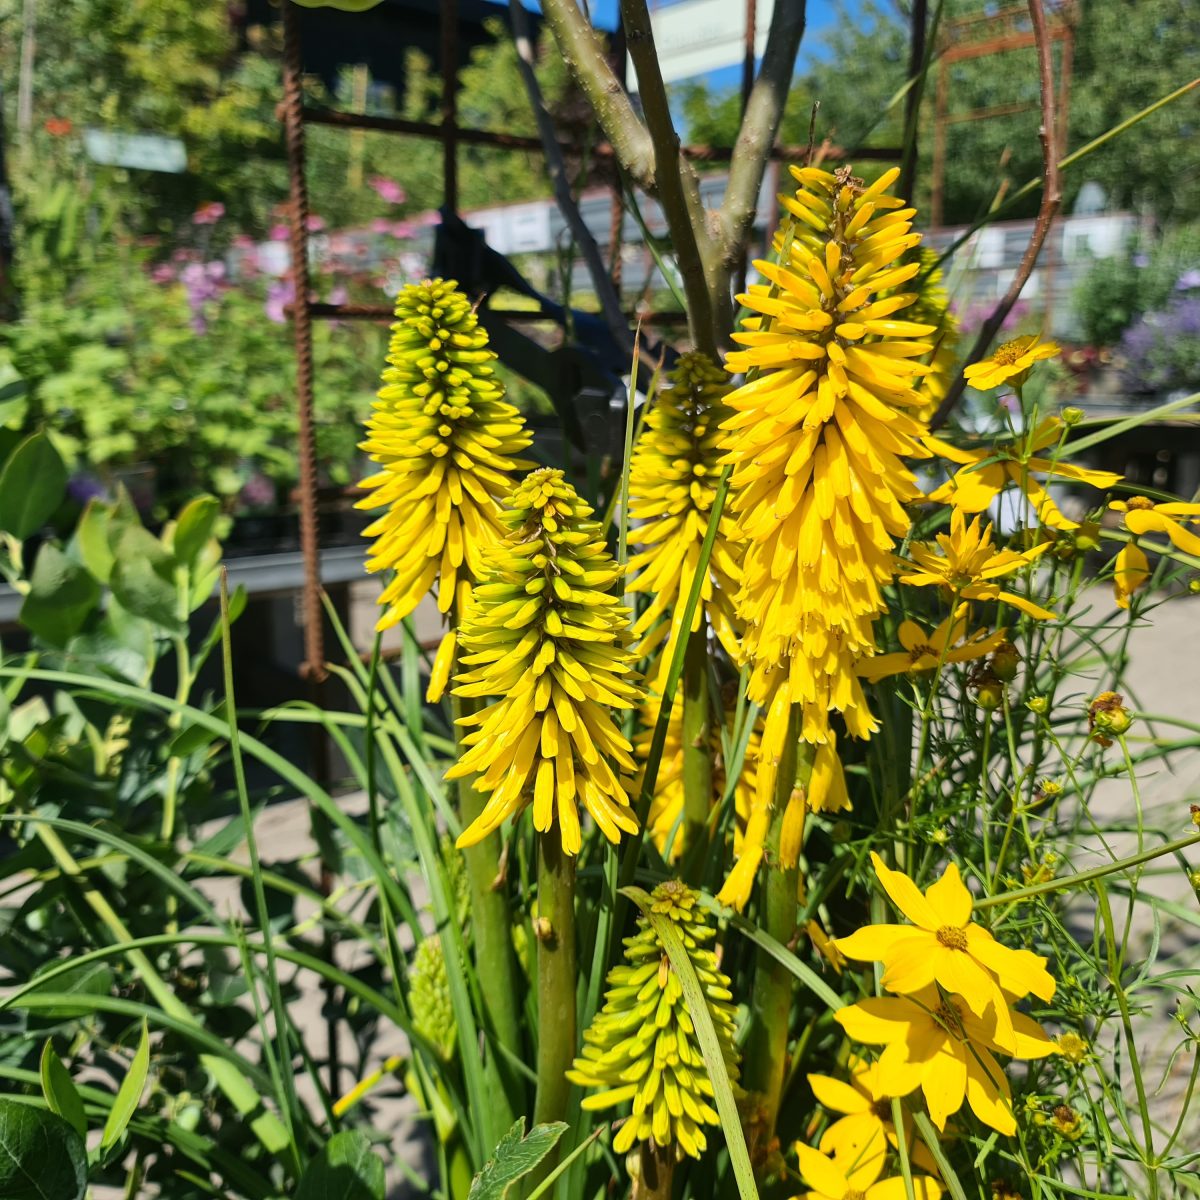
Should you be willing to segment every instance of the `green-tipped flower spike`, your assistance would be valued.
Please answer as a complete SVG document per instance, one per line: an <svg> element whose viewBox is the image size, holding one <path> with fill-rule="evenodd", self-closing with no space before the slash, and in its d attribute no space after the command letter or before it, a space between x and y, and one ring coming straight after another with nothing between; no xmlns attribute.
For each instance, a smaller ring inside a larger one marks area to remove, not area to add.
<svg viewBox="0 0 1200 1200"><path fill-rule="evenodd" d="M639 551L629 559L629 591L648 593L652 599L634 627L644 657L655 653L665 637L668 644L658 658L660 681L667 671L698 562L721 472L720 423L732 415L722 401L732 389L727 372L701 353L682 354L652 406L630 462L630 515L639 523L629 531L629 541ZM725 512L720 521L693 629L698 629L704 614L728 653L736 659L738 650L733 598L740 584L740 557L737 528L732 516Z"/></svg>
<svg viewBox="0 0 1200 1200"><path fill-rule="evenodd" d="M626 964L610 971L604 1006L584 1036L584 1048L566 1077L583 1087L604 1089L583 1099L583 1109L603 1110L632 1100L632 1116L622 1125L613 1142L613 1150L622 1154L639 1142L652 1140L659 1146L675 1145L679 1156L699 1157L707 1143L703 1127L720 1123L691 1014L662 943L645 917L640 917L638 933L624 941ZM654 912L670 918L675 924L699 979L731 1080L738 1076L730 979L719 970L714 952L708 945L716 935L697 903L698 893L677 880L656 886L651 897Z"/></svg>
<svg viewBox="0 0 1200 1200"><path fill-rule="evenodd" d="M450 997L443 948L440 937L432 936L424 939L417 947L410 973L410 1002L415 1029L434 1045L443 1059L448 1060L452 1055L456 1039L456 1027Z"/></svg>
<svg viewBox="0 0 1200 1200"><path fill-rule="evenodd" d="M557 818L564 854L575 856L583 845L577 804L580 800L611 842L639 828L629 799L629 779L635 768L630 745L614 721L612 710L634 708L643 700L628 625L629 612L613 592L622 572L607 550L600 527L559 470L546 468L535 471L514 491L503 519L508 536L490 553L462 621L459 638L464 651L453 691L463 697L499 697L483 710L459 719L471 731L462 739L466 750L445 777L452 779L478 773L474 788L491 794L481 814L458 838L460 848L477 843L532 801L535 829L547 833Z"/></svg>
<svg viewBox="0 0 1200 1200"><path fill-rule="evenodd" d="M440 611L447 612L481 570L483 551L502 536L498 501L512 486L510 473L529 465L512 458L531 442L519 411L507 402L492 364L496 357L470 303L452 281L437 279L404 287L398 295L383 382L361 447L381 469L360 484L371 493L356 503L359 508L387 510L363 532L374 541L366 569L395 572L378 601L386 608L377 627L387 629L411 613L436 582Z"/></svg>

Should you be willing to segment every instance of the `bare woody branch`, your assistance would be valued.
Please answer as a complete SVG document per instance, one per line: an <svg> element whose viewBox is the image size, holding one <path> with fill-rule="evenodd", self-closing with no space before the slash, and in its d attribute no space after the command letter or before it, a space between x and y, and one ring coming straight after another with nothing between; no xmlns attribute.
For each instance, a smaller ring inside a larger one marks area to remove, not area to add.
<svg viewBox="0 0 1200 1200"><path fill-rule="evenodd" d="M726 194L718 216L721 261L726 270L732 270L740 260L743 245L752 223L766 165L771 153L783 114L806 21L806 0L778 0L774 8L760 70L749 96L741 127L733 151Z"/></svg>
<svg viewBox="0 0 1200 1200"><path fill-rule="evenodd" d="M621 165L640 187L652 192L657 189L654 171L655 155L649 134L635 112L628 96L606 59L602 43L576 0L543 0L543 13L550 25L569 71L583 90Z"/></svg>
<svg viewBox="0 0 1200 1200"><path fill-rule="evenodd" d="M620 298L607 271L598 245L583 219L572 192L564 158L552 117L546 108L544 99L534 68L536 56L529 30L528 16L521 0L510 0L510 16L519 69L535 115L546 164L558 206L584 259L606 323L617 344L632 353L633 341L621 307Z"/></svg>
<svg viewBox="0 0 1200 1200"><path fill-rule="evenodd" d="M1039 131L1043 160L1043 194L1034 229L1017 272L1006 293L983 326L964 366L979 361L1011 311L1030 276L1061 204L1061 179L1055 133L1057 127L1051 45L1041 0L1028 0L1038 56L1040 86L1041 120ZM942 426L965 390L965 379L961 371L930 421L930 429L935 430Z"/></svg>
<svg viewBox="0 0 1200 1200"><path fill-rule="evenodd" d="M655 48L652 26L645 0L621 0L621 9L629 52L638 75L639 91L653 149L658 196L671 231L688 307L690 332L697 347L716 358L717 335L714 322L714 298L706 268L714 259L715 247L707 229L696 174L680 153L680 140L670 115L669 102Z"/></svg>

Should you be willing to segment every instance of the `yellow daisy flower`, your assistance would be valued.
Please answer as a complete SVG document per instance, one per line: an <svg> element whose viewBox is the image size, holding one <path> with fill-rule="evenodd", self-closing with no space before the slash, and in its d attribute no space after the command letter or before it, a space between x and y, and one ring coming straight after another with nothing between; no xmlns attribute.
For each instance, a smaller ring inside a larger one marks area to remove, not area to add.
<svg viewBox="0 0 1200 1200"><path fill-rule="evenodd" d="M708 1143L704 1127L721 1125L713 1100L714 1093L682 988L656 932L643 915L639 917L637 934L625 940L625 963L609 972L604 1005L585 1034L583 1049L566 1076L581 1087L604 1089L582 1100L583 1110L603 1110L632 1101L632 1113L613 1138L613 1150L620 1155L642 1140L665 1147L674 1144L682 1153L698 1159ZM730 981L721 971L710 944L716 933L698 903L698 893L676 880L658 885L651 896L655 912L673 921L698 977L730 1078L738 1078L738 1053L734 1043L736 1009L731 1002Z"/></svg>
<svg viewBox="0 0 1200 1200"><path fill-rule="evenodd" d="M630 461L630 545L640 549L628 559L629 591L649 594L653 598L633 628L645 656L655 653L669 633L665 649L659 654L658 685L669 667L698 562L720 473L719 422L728 415L723 399L731 389L727 374L702 353L683 354L654 401ZM728 513L722 514L692 631L699 630L704 616L731 657L739 654L733 601L740 578L740 549L735 521Z"/></svg>
<svg viewBox="0 0 1200 1200"><path fill-rule="evenodd" d="M916 543L910 548L911 563L901 565L916 568L900 577L900 581L911 586L941 586L968 600L1001 600L1038 619L1051 620L1056 615L1024 597L1002 589L996 581L1030 564L1051 546L1049 541L1022 552L1011 550L998 551L994 546L992 525L984 525L978 517L968 525L960 509L952 511L950 534L937 534L936 545Z"/></svg>
<svg viewBox="0 0 1200 1200"><path fill-rule="evenodd" d="M811 1147L799 1143L796 1148L801 1176L810 1189L805 1194L805 1200L905 1200L909 1193L904 1179L899 1176L881 1180L883 1156L874 1156L860 1163L846 1163L830 1158ZM944 1190L938 1181L925 1176L912 1177L913 1200L940 1200Z"/></svg>
<svg viewBox="0 0 1200 1200"><path fill-rule="evenodd" d="M874 1157L883 1160L890 1148L898 1147L898 1139L893 1121L889 1093L881 1086L879 1065L851 1055L847 1064L849 1083L827 1076L811 1073L806 1077L817 1101L829 1112L843 1114L826 1129L819 1143L819 1150L840 1162L859 1163ZM922 1146L912 1146L913 1160L921 1169L936 1173L936 1164ZM912 1142L906 1130L906 1146Z"/></svg>
<svg viewBox="0 0 1200 1200"><path fill-rule="evenodd" d="M993 1052L1021 1059L1041 1058L1058 1052L1058 1047L1036 1021L1003 1005L1011 1034L1003 1035L994 1008L989 1008L985 1018L975 1014L962 996L944 993L931 983L910 995L864 999L833 1014L853 1041L886 1047L878 1063L877 1085L888 1096L906 1095L920 1086L934 1124L944 1130L946 1120L966 1103L981 1121L1006 1136L1016 1132L1010 1085Z"/></svg>
<svg viewBox="0 0 1200 1200"><path fill-rule="evenodd" d="M1147 555L1132 541L1125 544L1117 554L1114 565L1113 581L1116 604L1123 609L1128 609L1133 595L1147 584L1150 573L1150 567Z"/></svg>
<svg viewBox="0 0 1200 1200"><path fill-rule="evenodd" d="M967 514L983 513L1008 486L1014 485L1022 491L1040 522L1052 528L1063 530L1076 530L1079 525L1065 517L1054 503L1048 491L1036 478L1041 475L1084 483L1099 489L1110 488L1123 477L1113 472L1088 469L1038 456L1037 452L1058 443L1063 422L1053 415L1041 421L1030 440L973 449L960 448L927 434L923 440L928 449L961 467L952 478L926 497L932 502L951 505Z"/></svg>
<svg viewBox="0 0 1200 1200"><path fill-rule="evenodd" d="M881 588L892 580L894 542L910 528L904 505L919 494L904 458L927 455L919 441L921 426L910 411L925 403L914 384L931 371L918 360L930 353L934 326L897 317L917 296L896 290L920 272L920 262L898 263L921 239L910 227L915 210L885 193L899 175L894 169L866 188L844 167L833 173L814 168L791 168L801 187L783 201L799 234L776 242L784 261L755 263L765 282L739 298L755 314L733 338L744 348L727 356L726 367L752 376L725 401L735 414L723 423L726 460L733 467L731 505L747 545L736 611L745 624L743 659L750 667L749 696L767 711L758 786L770 796L793 704L802 706L802 738L819 744L829 736L829 712L839 712L853 736L869 736L876 726L853 668L854 660L874 652L873 619L885 608Z"/></svg>
<svg viewBox="0 0 1200 1200"><path fill-rule="evenodd" d="M1018 388L1025 382L1035 362L1056 357L1061 353L1060 347L1052 342L1042 343L1037 335L1025 335L1004 343L995 350L991 356L965 368L964 377L971 386L981 391L987 391L1006 383Z"/></svg>
<svg viewBox="0 0 1200 1200"><path fill-rule="evenodd" d="M903 994L917 993L935 983L962 996L970 1011L982 1019L990 1008L994 1014L996 1043L1008 1053L1014 1053L1016 1044L1013 1022L1004 992L1019 999L1031 993L1048 1002L1057 988L1054 980L1045 969L1046 959L1027 950L1013 950L996 941L990 932L971 921L973 900L954 863L923 894L906 874L888 868L874 851L871 856L876 875L891 900L912 925L877 924L864 927L836 941L839 949L847 958L883 962L882 984L887 990Z"/></svg>
<svg viewBox="0 0 1200 1200"><path fill-rule="evenodd" d="M1150 533L1164 534L1179 551L1200 557L1200 537L1186 526L1200 527L1200 503L1172 502L1156 503L1145 497L1136 496L1126 500L1111 501L1109 508L1124 513L1124 523L1129 531L1138 536Z"/></svg>
<svg viewBox="0 0 1200 1200"><path fill-rule="evenodd" d="M491 364L496 357L470 303L452 281L437 279L404 287L398 295L383 380L361 447L381 469L359 485L372 493L356 502L356 508L387 510L363 532L374 539L366 570L394 572L378 601L385 609L376 628L388 629L410 614L436 583L440 610L445 614L483 568L483 551L502 536L498 500L512 488L510 473L530 465L513 457L532 440L517 409L504 401L504 391Z"/></svg>
<svg viewBox="0 0 1200 1200"><path fill-rule="evenodd" d="M458 847L476 844L532 800L535 829L547 833L557 818L564 854L577 855L582 843L577 803L579 799L611 842L638 829L628 793L628 780L635 768L630 745L614 721L612 709L634 709L643 699L625 609L612 591L623 573L607 551L600 527L559 470L544 468L530 474L514 491L503 519L508 531L504 541L487 554L480 582L474 589L458 635L464 651L454 689L456 696L500 698L458 722L471 731L463 738L464 752L445 777L452 779L478 774L473 787L490 795L481 815L458 837Z"/></svg>
<svg viewBox="0 0 1200 1200"><path fill-rule="evenodd" d="M859 675L873 682L889 676L933 670L941 663L959 663L985 657L1005 641L1007 631L1003 627L991 633L981 628L966 636L968 604L959 604L955 613L942 622L931 632L926 632L915 622L906 619L899 625L898 636L904 650L863 659L855 666Z"/></svg>

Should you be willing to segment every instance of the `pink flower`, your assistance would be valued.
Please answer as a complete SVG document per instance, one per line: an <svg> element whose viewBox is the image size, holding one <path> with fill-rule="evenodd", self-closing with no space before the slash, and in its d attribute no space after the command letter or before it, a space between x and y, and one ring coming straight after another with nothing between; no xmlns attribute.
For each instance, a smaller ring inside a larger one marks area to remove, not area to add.
<svg viewBox="0 0 1200 1200"><path fill-rule="evenodd" d="M288 225L283 223L279 223L272 226L269 236L270 240L275 241L287 241L290 236L290 229Z"/></svg>
<svg viewBox="0 0 1200 1200"><path fill-rule="evenodd" d="M245 250L254 248L256 243L252 237L246 234L236 234L232 240L232 245L237 248Z"/></svg>
<svg viewBox="0 0 1200 1200"><path fill-rule="evenodd" d="M193 223L199 225L211 225L217 223L225 214L225 206L220 202L215 201L203 204L193 215Z"/></svg>
<svg viewBox="0 0 1200 1200"><path fill-rule="evenodd" d="M265 311L268 319L277 324L284 324L288 320L284 308L293 302L295 294L293 283L289 280L270 284L265 304Z"/></svg>
<svg viewBox="0 0 1200 1200"><path fill-rule="evenodd" d="M325 221L318 215L313 214L308 216L306 223L306 228L310 233L315 232L319 232L326 227Z"/></svg>
<svg viewBox="0 0 1200 1200"><path fill-rule="evenodd" d="M378 234L390 234L392 229L392 222L385 218L376 218L371 222L370 227L372 232Z"/></svg>
<svg viewBox="0 0 1200 1200"><path fill-rule="evenodd" d="M391 233L393 237L400 239L413 237L415 232L413 225L410 222L394 222L391 227Z"/></svg>
<svg viewBox="0 0 1200 1200"><path fill-rule="evenodd" d="M398 182L384 177L376 176L369 181L370 185L385 202L392 204L401 204L406 198L406 193Z"/></svg>
<svg viewBox="0 0 1200 1200"><path fill-rule="evenodd" d="M172 282L175 278L175 269L169 264L165 263L161 263L154 266L151 272L151 279L158 284L166 284Z"/></svg>

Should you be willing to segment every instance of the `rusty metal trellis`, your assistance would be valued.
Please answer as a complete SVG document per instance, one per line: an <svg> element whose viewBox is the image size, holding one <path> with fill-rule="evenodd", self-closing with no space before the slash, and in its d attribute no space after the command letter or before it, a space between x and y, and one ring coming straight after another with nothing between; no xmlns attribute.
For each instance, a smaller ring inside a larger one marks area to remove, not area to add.
<svg viewBox="0 0 1200 1200"><path fill-rule="evenodd" d="M314 435L312 325L314 319L391 319L392 309L386 306L314 303L311 295L309 265L308 194L305 173L305 123L321 124L352 130L372 130L439 140L443 146L443 206L457 211L457 149L460 144L486 145L503 149L541 151L539 138L459 126L457 119L458 0L442 0L440 45L443 91L440 122L427 122L316 108L303 104L303 72L298 15L293 0L283 0L284 47L282 112L288 161L290 250L296 298L288 308L293 322L297 375L300 538L305 567L302 609L305 618L303 675L318 683L326 677L322 618L317 473ZM729 161L733 148L685 144L681 154L696 163ZM852 151L856 160L899 161L903 151L893 147L866 147ZM776 145L770 150L770 159L777 163L805 161L809 147ZM632 313L648 324L681 322L684 313ZM516 322L535 320L541 314L524 311L490 310L493 315ZM747 23L745 69L749 79L754 56L754 28L752 19ZM844 161L851 152L826 144L821 151L824 161ZM615 155L608 142L590 148L591 155L612 161ZM564 153L578 155L578 148L563 144ZM755 0L746 0L748 14L755 13Z"/></svg>

